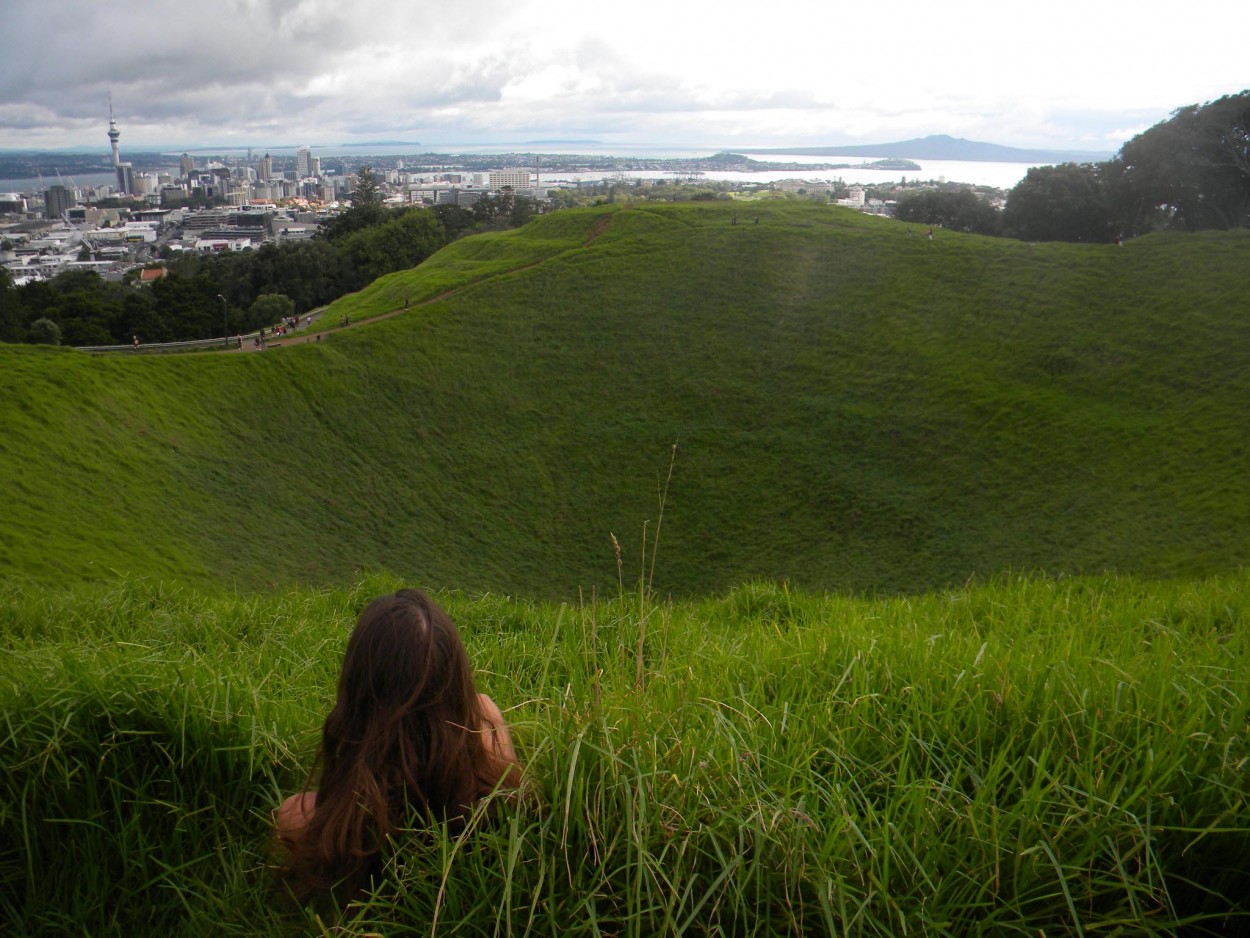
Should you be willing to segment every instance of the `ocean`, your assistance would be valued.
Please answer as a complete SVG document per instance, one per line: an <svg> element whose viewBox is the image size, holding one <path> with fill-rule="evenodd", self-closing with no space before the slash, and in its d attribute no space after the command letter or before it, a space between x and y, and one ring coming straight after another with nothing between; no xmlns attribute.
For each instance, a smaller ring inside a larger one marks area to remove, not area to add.
<svg viewBox="0 0 1250 938"><path fill-rule="evenodd" d="M857 165L836 170L739 172L735 171L699 173L699 178L717 181L771 182L783 179L801 178L824 182L839 179L850 185L921 180L931 180L987 186L1006 190L1015 186L1035 163L913 160L921 170L883 170L859 168L877 159L865 157L819 157L778 153L753 157L761 162L784 162L798 164L845 163ZM396 156L407 158L430 152L487 154L524 152L553 155L635 156L641 159L708 157L718 150L669 147L608 146L589 144L515 144L502 145L450 144L417 148L406 153L394 146L373 147L311 148L315 157L359 157ZM609 178L687 178L689 174L649 170L618 173L599 170L580 173L541 172L543 183ZM37 192L41 186L38 178L0 179L0 192ZM115 177L110 173L66 177L63 182L81 187L111 185ZM295 148L251 148L256 159L265 153L286 156L293 154ZM246 156L247 149L217 149L210 155L233 158ZM202 163L210 154L206 151L196 151L197 160ZM177 173L177 154L171 154L170 168ZM57 182L55 176L41 180L44 187Z"/></svg>

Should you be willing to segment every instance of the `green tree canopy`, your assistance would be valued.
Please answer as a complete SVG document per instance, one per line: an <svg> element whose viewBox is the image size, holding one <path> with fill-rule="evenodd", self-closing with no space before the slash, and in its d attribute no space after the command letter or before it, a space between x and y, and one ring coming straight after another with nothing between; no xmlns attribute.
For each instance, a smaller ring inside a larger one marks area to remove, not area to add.
<svg viewBox="0 0 1250 938"><path fill-rule="evenodd" d="M61 329L54 321L46 317L40 317L31 323L28 332L28 340L35 344L59 345L61 340Z"/></svg>
<svg viewBox="0 0 1250 938"><path fill-rule="evenodd" d="M345 276L349 290L359 289L383 274L416 266L446 243L445 233L435 213L425 209L408 209L380 224L344 236L335 244L344 260Z"/></svg>
<svg viewBox="0 0 1250 938"><path fill-rule="evenodd" d="M955 230L986 234L997 234L1001 227L1000 211L967 187L953 190L929 189L906 193L899 198L894 217L901 220L930 225L936 225Z"/></svg>
<svg viewBox="0 0 1250 938"><path fill-rule="evenodd" d="M1088 164L1065 163L1053 166L1031 167L1023 180L1010 191L1003 219L1007 232L1023 240L1038 241L1107 242L1116 235L1116 221L1102 178L1105 164Z"/></svg>
<svg viewBox="0 0 1250 938"><path fill-rule="evenodd" d="M1169 119L1152 127L1125 144L1119 155L1125 186L1119 191L1126 211L1138 216L1149 211L1162 212L1166 220L1191 230L1211 228L1223 229L1250 226L1250 89L1201 105L1191 105L1177 110Z"/></svg>
<svg viewBox="0 0 1250 938"><path fill-rule="evenodd" d="M279 323L282 319L295 315L295 304L290 298L282 294L268 293L257 297L248 310L249 318L254 325L265 326Z"/></svg>
<svg viewBox="0 0 1250 938"><path fill-rule="evenodd" d="M24 334L22 305L9 270L0 266L0 341L14 343L21 342Z"/></svg>
<svg viewBox="0 0 1250 938"><path fill-rule="evenodd" d="M371 166L363 165L356 175L356 183L350 198L353 207L369 205L380 205L383 201L381 189L377 176Z"/></svg>

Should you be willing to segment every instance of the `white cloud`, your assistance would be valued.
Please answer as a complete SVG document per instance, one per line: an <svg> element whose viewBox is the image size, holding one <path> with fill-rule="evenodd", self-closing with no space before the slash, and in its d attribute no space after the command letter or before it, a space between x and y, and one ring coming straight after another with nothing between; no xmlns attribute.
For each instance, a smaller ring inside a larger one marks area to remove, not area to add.
<svg viewBox="0 0 1250 938"><path fill-rule="evenodd" d="M732 7L639 0L626 7L593 3L564 10L529 0L483 0L461 10L425 0L397 5L389 0L228 0L200 6L135 0L6 0L0 57L0 146L107 145L103 132L110 84L125 146L188 145L257 137L260 143L413 135L425 141L575 135L674 144L838 142L946 133L1018 145L1114 147L1121 128L1148 126L1178 107L1244 88L1243 40L1250 18L1239 2L1190 0L1180 22L1174 7L1155 0L1054 0L1043 7L990 0L898 0L881 8L807 0L735 14Z"/></svg>

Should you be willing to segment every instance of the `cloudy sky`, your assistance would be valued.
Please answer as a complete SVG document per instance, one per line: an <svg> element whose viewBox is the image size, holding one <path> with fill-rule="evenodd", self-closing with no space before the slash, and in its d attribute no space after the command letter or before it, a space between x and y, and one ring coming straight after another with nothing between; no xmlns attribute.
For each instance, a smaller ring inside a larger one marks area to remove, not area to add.
<svg viewBox="0 0 1250 938"><path fill-rule="evenodd" d="M739 3L727 0L537 3L530 0L474 0L456 4L426 0L107 0L0 0L0 149L88 146L106 150L109 88L124 150L153 147L323 145L384 139L420 142L423 146L593 139L623 151L642 146L709 147L883 142L937 133L1018 146L1114 151L1128 138L1183 106L1250 87L1246 50L1250 5L1243 0L1036 0L912 0Z"/></svg>

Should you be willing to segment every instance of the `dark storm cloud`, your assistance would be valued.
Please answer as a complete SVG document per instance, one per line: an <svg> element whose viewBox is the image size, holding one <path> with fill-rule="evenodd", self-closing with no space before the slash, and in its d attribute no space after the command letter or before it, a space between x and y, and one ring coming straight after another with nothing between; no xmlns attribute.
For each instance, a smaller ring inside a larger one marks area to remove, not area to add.
<svg viewBox="0 0 1250 938"><path fill-rule="evenodd" d="M4 7L0 51L0 129L33 130L107 121L109 91L126 140L142 125L222 127L298 123L300 116L346 118L381 105L369 95L368 83L341 104L330 105L331 93L317 90L343 68L353 66L367 78L370 48L394 48L393 5L329 3L324 0L219 0L210 4L170 4L121 0L105 3L59 0L37 4L17 0ZM497 101L506 63L488 60L429 73L438 57L413 52L414 82L405 106L428 107L456 100ZM405 2L399 36L411 30L426 49L448 48L456 28L441 5ZM498 3L475 4L474 16L487 15Z"/></svg>
<svg viewBox="0 0 1250 938"><path fill-rule="evenodd" d="M5 10L5 28L0 35L0 87L6 101L20 101L44 112L44 126L66 126L89 120L100 126L107 118L109 90L124 130L194 116L195 122L213 126L240 119L240 103L262 103L274 94L275 76L291 82L322 67L332 38L352 29L340 16L301 16L301 5L293 2L262 5L233 0L211 4L164 5L121 0L103 4L56 2L33 5L19 4ZM35 129L35 122L0 108L0 127Z"/></svg>
<svg viewBox="0 0 1250 938"><path fill-rule="evenodd" d="M269 78L276 72L298 72L311 68L314 54L324 56L354 40L352 21L332 7L313 17L309 5L295 2L251 3L240 0L221 0L212 4L160 4L122 0L97 4L56 0L38 5L19 3L5 11L6 27L0 39L0 60L6 63L2 74L6 90L19 97L45 101L112 82L115 86L162 87L169 93L214 82L231 84Z"/></svg>

